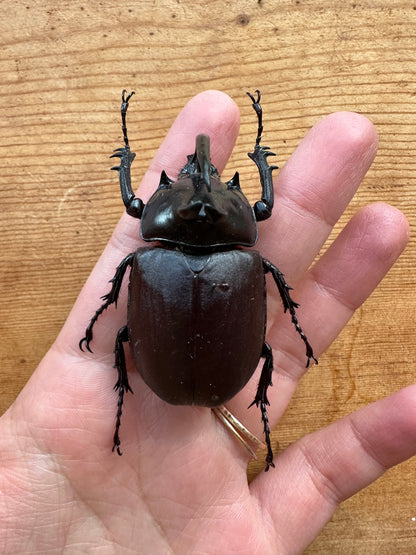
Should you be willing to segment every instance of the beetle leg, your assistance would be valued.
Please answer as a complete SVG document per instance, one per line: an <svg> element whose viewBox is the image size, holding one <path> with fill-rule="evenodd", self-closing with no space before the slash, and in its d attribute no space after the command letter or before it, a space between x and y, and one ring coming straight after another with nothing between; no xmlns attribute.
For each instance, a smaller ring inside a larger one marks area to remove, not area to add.
<svg viewBox="0 0 416 555"><path fill-rule="evenodd" d="M119 428L120 428L124 395L127 391L133 392L129 384L128 380L123 343L128 341L128 330L127 326L123 326L119 331L117 335L114 352L115 354L115 362L114 366L117 370L118 374L118 378L113 390L118 390L118 398L116 420L112 451L117 450L118 455L122 455L120 448Z"/></svg>
<svg viewBox="0 0 416 555"><path fill-rule="evenodd" d="M279 167L274 165L268 166L267 157L276 155L268 149L269 147L260 145L263 130L262 117L262 108L260 104L261 93L257 89L257 100L251 93L247 93L252 101L253 108L257 114L258 122L258 129L255 147L253 152L248 154L258 167L262 189L261 201L257 201L254 206L254 210L257 221L265 220L271 216L274 203L274 195L272 175L272 171Z"/></svg>
<svg viewBox="0 0 416 555"><path fill-rule="evenodd" d="M126 115L129 103L130 98L135 94L135 91L130 92L126 97L127 90L123 90L122 93L121 115L122 119L122 129L124 141L126 146L130 145L129 144L127 133L126 119Z"/></svg>
<svg viewBox="0 0 416 555"><path fill-rule="evenodd" d="M265 341L261 355L265 360L261 374L256 395L254 400L250 407L254 405L260 407L264 429L265 441L267 447L266 466L265 471L268 471L270 467L274 467L273 458L273 453L270 440L270 430L267 412L267 406L270 405L267 396L268 387L272 385L272 381L271 378L273 370L273 355L272 350L269 344Z"/></svg>
<svg viewBox="0 0 416 555"><path fill-rule="evenodd" d="M113 284L111 291L102 297L101 298L106 301L95 313L86 329L85 336L79 341L79 347L83 352L83 343L88 351L92 352L90 348L90 343L93 337L93 327L98 318L102 313L109 306L114 303L117 305L117 302L125 272L126 272L127 268L132 265L135 253L131 253L124 258L117 268L114 276L109 282Z"/></svg>
<svg viewBox="0 0 416 555"><path fill-rule="evenodd" d="M121 112L122 120L122 128L125 147L116 149L110 158L116 157L120 158L120 166L111 167L112 170L117 170L119 174L119 179L122 198L124 204L125 204L127 213L131 216L140 219L143 211L144 205L143 201L134 194L131 184L131 180L130 167L135 157L135 153L131 152L128 140L126 122L126 115L129 101L134 92L132 92L125 98L126 91L123 89L122 96Z"/></svg>
<svg viewBox="0 0 416 555"><path fill-rule="evenodd" d="M312 358L317 365L318 361L314 355L313 350L297 319L295 309L299 307L298 303L294 302L290 296L289 292L292 288L285 282L284 276L277 267L267 260L263 258L263 266L266 273L271 272L273 278L278 288L281 297L285 312L289 311L292 321L298 333L305 344L306 348L307 363L306 367L310 366L309 365Z"/></svg>

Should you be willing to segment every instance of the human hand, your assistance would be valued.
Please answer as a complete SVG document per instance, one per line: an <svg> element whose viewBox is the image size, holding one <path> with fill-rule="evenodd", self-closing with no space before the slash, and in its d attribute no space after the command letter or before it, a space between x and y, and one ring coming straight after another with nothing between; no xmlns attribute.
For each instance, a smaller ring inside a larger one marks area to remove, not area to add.
<svg viewBox="0 0 416 555"><path fill-rule="evenodd" d="M137 221L124 215L79 297L63 329L19 397L1 419L0 516L0 551L9 555L39 553L83 553L222 554L300 554L330 518L337 505L379 477L387 469L416 453L416 388L410 386L294 443L276 458L276 468L255 478L249 486L246 476L247 454L207 408L169 406L146 387L128 359L130 383L135 395L126 395L121 429L123 458L111 453L116 405L113 347L116 332L125 322L126 283L117 310L112 306L97 320L92 354L79 352L78 342L108 285L107 281L122 258L140 245ZM301 304L298 315L317 356L324 352L389 269L408 241L408 225L402 213L381 202L361 209L317 263L309 267L347 205L376 154L377 140L373 126L359 114L339 113L324 118L309 133L276 178L276 199L272 218L259 226L259 251L282 269L291 285L297 285L292 297ZM231 152L238 130L238 112L234 103L222 93L210 91L193 98L178 117L143 180L139 193L145 202L156 187L162 169L175 176L194 147L196 134L203 132L211 137L212 161L221 172ZM278 293L271 287L269 297L267 340L275 349L274 387L269 389L271 425L277 424L305 370L304 349L287 316L282 314ZM255 396L259 368L247 386L226 406L259 437L263 429L256 408L246 409Z"/></svg>

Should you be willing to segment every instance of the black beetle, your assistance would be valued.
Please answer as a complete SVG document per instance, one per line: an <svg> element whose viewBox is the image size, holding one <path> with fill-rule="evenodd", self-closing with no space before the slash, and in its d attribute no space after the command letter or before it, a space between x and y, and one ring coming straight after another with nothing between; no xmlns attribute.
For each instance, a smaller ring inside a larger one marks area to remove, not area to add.
<svg viewBox="0 0 416 555"><path fill-rule="evenodd" d="M134 195L131 185L130 167L136 155L130 150L126 125L126 115L132 92L128 96L123 90L121 110L124 147L116 149L112 157L120 157L119 176L122 198L128 214L141 220L140 235L146 241L158 241L158 245L141 248L125 257L119 265L113 278L111 291L103 297L104 303L93 316L79 345L89 350L93 335L92 329L99 315L110 305L117 302L124 274L131 266L128 307L128 322L118 332L115 344L115 366L119 376L115 388L118 392L118 405L113 448L121 455L119 433L124 393L131 390L128 379L123 343L128 341L135 366L148 386L163 400L172 404L218 407L233 397L247 384L260 359L265 359L253 405L260 407L267 447L266 468L274 466L267 412L267 390L270 385L273 366L272 349L265 340L266 312L265 274L270 272L278 288L285 312L289 311L293 324L306 346L307 366L314 357L313 351L297 320L295 309L299 305L290 298L290 288L278 268L255 251L241 248L253 246L257 240L257 222L270 218L274 204L272 171L277 166L268 166L267 158L274 153L260 144L263 129L259 90L256 98L249 93L258 121L258 130L254 151L248 155L258 167L262 190L261 200L252 207L240 188L238 172L224 185L217 170L210 162L210 137L201 134L196 137L196 148L174 182L163 170L156 191L146 204Z"/></svg>

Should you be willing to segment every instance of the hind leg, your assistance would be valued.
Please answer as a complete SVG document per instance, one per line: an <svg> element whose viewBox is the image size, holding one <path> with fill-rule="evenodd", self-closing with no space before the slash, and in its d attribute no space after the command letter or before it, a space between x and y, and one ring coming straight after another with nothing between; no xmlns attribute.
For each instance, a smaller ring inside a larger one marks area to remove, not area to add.
<svg viewBox="0 0 416 555"><path fill-rule="evenodd" d="M267 447L266 466L265 471L268 471L270 467L274 467L273 459L274 455L271 447L269 422L267 412L267 406L270 405L267 396L268 387L272 385L272 380L271 380L273 369L273 355L272 350L269 344L265 341L261 356L265 359L262 370L255 399L250 406L255 405L260 408L264 430L265 438L265 442Z"/></svg>
<svg viewBox="0 0 416 555"><path fill-rule="evenodd" d="M112 449L117 451L118 455L122 455L120 448L119 427L120 429L123 402L125 393L129 391L133 393L128 381L128 376L126 367L124 347L123 343L128 341L128 330L127 326L123 326L118 332L115 344L114 354L115 352L115 362L114 366L117 370L118 374L118 378L114 388L118 393L118 398L115 430Z"/></svg>

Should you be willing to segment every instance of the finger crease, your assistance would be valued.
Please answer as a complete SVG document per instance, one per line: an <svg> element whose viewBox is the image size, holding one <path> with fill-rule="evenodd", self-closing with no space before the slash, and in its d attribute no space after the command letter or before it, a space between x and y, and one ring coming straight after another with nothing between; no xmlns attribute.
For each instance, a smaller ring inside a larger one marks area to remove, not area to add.
<svg viewBox="0 0 416 555"><path fill-rule="evenodd" d="M310 449L305 445L303 441L299 441L299 448L304 460L309 479L314 488L321 498L323 498L324 502L334 508L340 504L343 499L342 493L339 487L333 479L324 472L315 461Z"/></svg>
<svg viewBox="0 0 416 555"><path fill-rule="evenodd" d="M358 306L348 303L340 290L334 287L331 287L318 278L314 276L314 269L312 268L309 272L311 281L313 281L316 285L323 293L323 295L328 296L332 298L346 308L352 312L354 312L358 307Z"/></svg>
<svg viewBox="0 0 416 555"><path fill-rule="evenodd" d="M307 370L306 363L302 362L303 358L301 359L298 353L292 353L287 350L278 348L279 361L274 368L274 372L277 374L290 379L290 381L296 384L298 383L300 378L305 374Z"/></svg>
<svg viewBox="0 0 416 555"><path fill-rule="evenodd" d="M279 205L283 208L289 210L298 216L302 218L309 218L324 224L329 228L327 229L332 229L335 224L337 220L326 218L324 214L312 210L308 207L301 204L295 200L286 196L278 198ZM310 205L314 205L311 202Z"/></svg>
<svg viewBox="0 0 416 555"><path fill-rule="evenodd" d="M380 474L386 472L389 466L382 463L379 456L377 454L375 449L371 443L360 430L352 415L351 415L348 421L351 432L354 438L362 449L371 462L375 464L379 470Z"/></svg>

